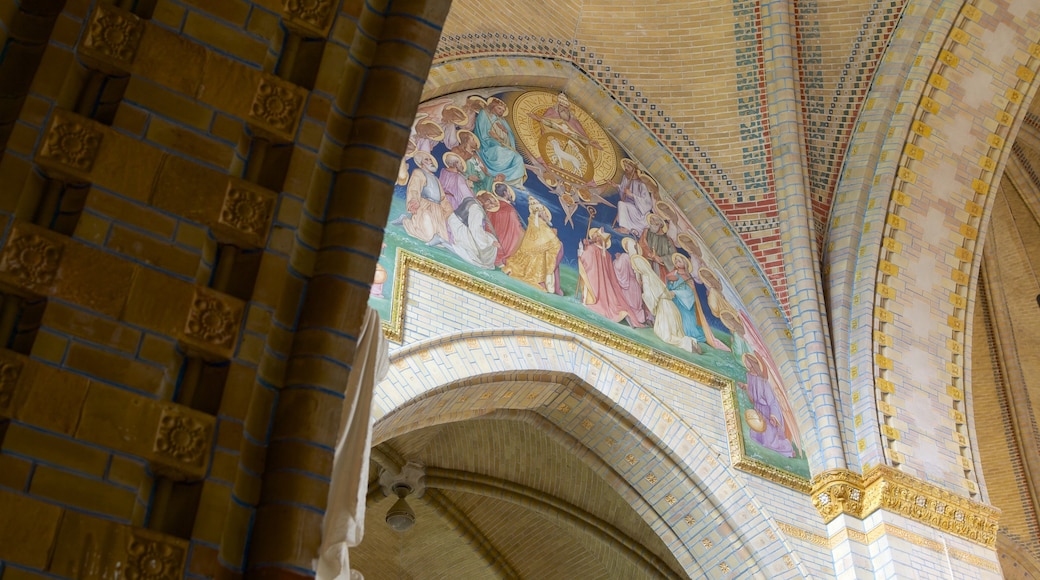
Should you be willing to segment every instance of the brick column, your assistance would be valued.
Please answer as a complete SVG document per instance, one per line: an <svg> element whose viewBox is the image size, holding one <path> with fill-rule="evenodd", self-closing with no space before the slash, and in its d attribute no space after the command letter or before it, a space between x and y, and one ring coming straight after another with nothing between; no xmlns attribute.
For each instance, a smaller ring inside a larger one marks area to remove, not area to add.
<svg viewBox="0 0 1040 580"><path fill-rule="evenodd" d="M323 212L323 234L312 277L308 281L289 360L285 385L279 396L268 453L263 493L254 528L250 565L251 573L260 578L311 578L319 547L325 497L304 486L307 481L328 481L344 390L350 369L389 210L395 180L431 61L450 2L389 1L366 3L359 20L347 68L328 124L346 137L340 159L324 158L339 168ZM289 471L310 476L293 485L276 476Z"/></svg>

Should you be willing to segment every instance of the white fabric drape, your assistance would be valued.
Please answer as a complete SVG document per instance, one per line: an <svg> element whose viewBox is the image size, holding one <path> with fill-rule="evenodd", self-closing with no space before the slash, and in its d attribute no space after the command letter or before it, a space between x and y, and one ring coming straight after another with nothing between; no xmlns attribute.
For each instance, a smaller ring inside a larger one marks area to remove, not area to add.
<svg viewBox="0 0 1040 580"><path fill-rule="evenodd" d="M362 574L350 570L348 548L358 545L362 541L372 429L371 409L374 386L387 375L389 362L387 340L383 337L381 320L377 312L368 307L360 335L345 394L336 448L317 570L317 580L358 580Z"/></svg>

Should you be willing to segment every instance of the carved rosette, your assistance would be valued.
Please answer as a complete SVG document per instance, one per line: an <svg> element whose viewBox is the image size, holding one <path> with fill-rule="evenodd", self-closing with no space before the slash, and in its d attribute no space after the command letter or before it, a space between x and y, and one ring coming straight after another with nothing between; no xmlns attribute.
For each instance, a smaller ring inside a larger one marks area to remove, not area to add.
<svg viewBox="0 0 1040 580"><path fill-rule="evenodd" d="M207 426L198 420L181 412L175 408L164 408L160 420L153 451L181 463L191 466L199 466L204 462L208 439L208 431Z"/></svg>
<svg viewBox="0 0 1040 580"><path fill-rule="evenodd" d="M237 336L242 309L241 305L231 298L202 287L196 287L183 333L184 337L190 340L194 344L216 354L228 356Z"/></svg>
<svg viewBox="0 0 1040 580"><path fill-rule="evenodd" d="M37 155L37 162L49 169L78 178L89 180L88 176L94 165L103 135L93 122L66 111L56 110L52 118Z"/></svg>
<svg viewBox="0 0 1040 580"><path fill-rule="evenodd" d="M999 512L996 508L973 501L889 467L876 468L880 477L875 486L881 485L882 491L878 496L877 508L883 508L917 520L948 533L954 534L991 548L995 547Z"/></svg>
<svg viewBox="0 0 1040 580"><path fill-rule="evenodd" d="M254 245L262 245L268 228L273 202L273 197L252 189L246 185L235 181L230 181L221 208L218 223L234 232Z"/></svg>
<svg viewBox="0 0 1040 580"><path fill-rule="evenodd" d="M99 64L101 68L113 68L127 70L133 62L144 31L144 24L141 19L132 13L115 8L107 4L99 3L92 15L78 52L87 58L90 64Z"/></svg>
<svg viewBox="0 0 1040 580"><path fill-rule="evenodd" d="M863 477L847 470L831 470L818 475L813 482L812 501L826 523L843 513L862 520L879 509L884 509L991 548L995 546L999 510L990 506L972 501L890 467L878 465Z"/></svg>
<svg viewBox="0 0 1040 580"><path fill-rule="evenodd" d="M58 271L63 251L63 246L46 237L36 234L15 230L0 254L0 271L12 276L19 286L31 290L36 290L50 286L54 281Z"/></svg>
<svg viewBox="0 0 1040 580"><path fill-rule="evenodd" d="M283 0L283 17L289 27L297 29L306 35L324 36L330 28L333 4L330 0Z"/></svg>
<svg viewBox="0 0 1040 580"><path fill-rule="evenodd" d="M10 406L14 391L21 373L22 367L22 363L17 361L7 360L0 360L0 413L6 413Z"/></svg>
<svg viewBox="0 0 1040 580"><path fill-rule="evenodd" d="M296 86L265 74L260 79L250 107L249 116L251 120L289 140L293 138L297 121L301 111L303 99Z"/></svg>
<svg viewBox="0 0 1040 580"><path fill-rule="evenodd" d="M861 476L846 470L831 470L821 474L814 479L811 497L813 503L823 518L825 522L829 522L842 513L857 517L861 517L865 493Z"/></svg>
<svg viewBox="0 0 1040 580"><path fill-rule="evenodd" d="M173 542L159 534L149 533L143 530L134 530L130 535L130 539L127 548L127 562L125 573L126 580L178 580L182 577L186 552L185 546Z"/></svg>

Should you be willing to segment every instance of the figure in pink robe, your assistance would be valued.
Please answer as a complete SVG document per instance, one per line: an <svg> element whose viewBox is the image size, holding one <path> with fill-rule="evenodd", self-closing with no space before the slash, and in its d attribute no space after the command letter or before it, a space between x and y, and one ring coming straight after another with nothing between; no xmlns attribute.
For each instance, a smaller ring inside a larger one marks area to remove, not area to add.
<svg viewBox="0 0 1040 580"><path fill-rule="evenodd" d="M501 266L517 251L525 232L518 213L513 205L506 200L486 191L480 191L478 195L478 199L485 209L489 221L499 241L499 245L495 260L495 267Z"/></svg>
<svg viewBox="0 0 1040 580"><path fill-rule="evenodd" d="M627 237L622 240L622 247L626 250L614 258L613 266L618 283L622 291L622 295L628 307L629 316L628 321L630 325L636 328L642 328L649 324L647 311L642 299L642 287L632 267L630 254L635 252L636 239Z"/></svg>
<svg viewBox="0 0 1040 580"><path fill-rule="evenodd" d="M580 295L582 302L591 310L614 322L619 322L629 316L629 307L614 270L612 257L608 251L611 241L611 235L600 228L592 228L584 242L584 248L579 257Z"/></svg>

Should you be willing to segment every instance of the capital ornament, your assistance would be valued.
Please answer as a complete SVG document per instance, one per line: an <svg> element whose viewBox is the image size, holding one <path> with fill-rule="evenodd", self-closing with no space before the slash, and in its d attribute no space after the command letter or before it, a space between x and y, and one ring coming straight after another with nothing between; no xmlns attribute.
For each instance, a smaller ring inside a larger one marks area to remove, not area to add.
<svg viewBox="0 0 1040 580"><path fill-rule="evenodd" d="M42 160L55 162L59 165L84 173L89 173L93 167L102 139L102 133L91 125L89 120L76 118L70 114L56 111L39 152L39 156Z"/></svg>
<svg viewBox="0 0 1040 580"><path fill-rule="evenodd" d="M127 550L128 559L125 574L127 580L173 580L182 578L186 552L184 547L160 540L147 537L140 531L135 531L131 534Z"/></svg>
<svg viewBox="0 0 1040 580"><path fill-rule="evenodd" d="M224 198L219 219L219 223L249 235L252 238L261 238L267 230L272 204L270 199L258 192L243 188L232 182L229 186Z"/></svg>
<svg viewBox="0 0 1040 580"><path fill-rule="evenodd" d="M132 64L144 30L144 26L140 18L131 13L122 11L105 4L99 4L91 18L81 48L90 56L94 56L110 62L127 66Z"/></svg>
<svg viewBox="0 0 1040 580"><path fill-rule="evenodd" d="M228 348L232 345L237 333L239 322L240 310L229 305L214 292L201 288L196 288L184 331L185 336L219 347Z"/></svg>
<svg viewBox="0 0 1040 580"><path fill-rule="evenodd" d="M154 446L154 451L188 465L197 466L204 462L208 436L206 425L174 408L164 408L161 416Z"/></svg>
<svg viewBox="0 0 1040 580"><path fill-rule="evenodd" d="M991 506L975 502L888 466L876 466L863 475L846 470L829 470L813 478L812 501L826 523L843 513L862 520L881 508L991 548L995 546L999 511Z"/></svg>
<svg viewBox="0 0 1040 580"><path fill-rule="evenodd" d="M25 286L32 288L49 286L54 280L58 270L63 251L63 246L43 236L15 231L0 254L0 270L10 273Z"/></svg>
<svg viewBox="0 0 1040 580"><path fill-rule="evenodd" d="M283 0L283 15L291 24L294 20L315 32L323 33L328 27L333 3L329 0Z"/></svg>
<svg viewBox="0 0 1040 580"><path fill-rule="evenodd" d="M295 127L302 103L302 96L298 94L294 85L265 76L261 76L250 109L250 115L252 119L279 131L289 136Z"/></svg>

